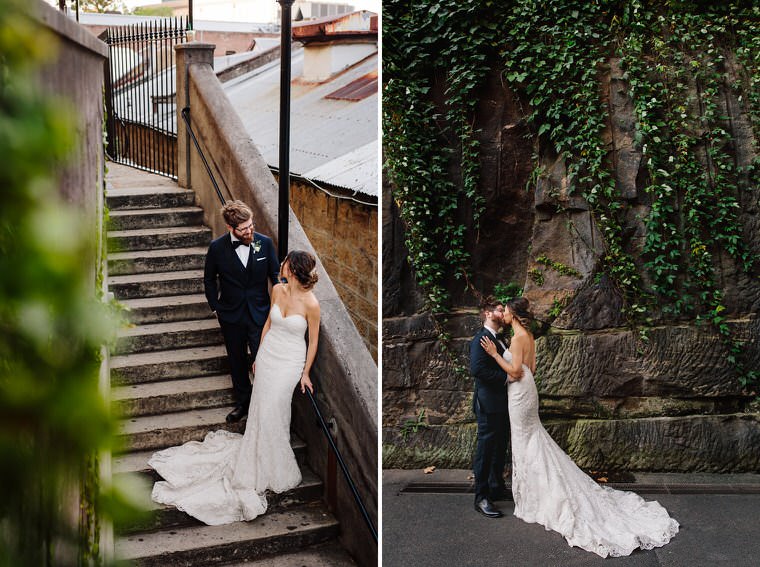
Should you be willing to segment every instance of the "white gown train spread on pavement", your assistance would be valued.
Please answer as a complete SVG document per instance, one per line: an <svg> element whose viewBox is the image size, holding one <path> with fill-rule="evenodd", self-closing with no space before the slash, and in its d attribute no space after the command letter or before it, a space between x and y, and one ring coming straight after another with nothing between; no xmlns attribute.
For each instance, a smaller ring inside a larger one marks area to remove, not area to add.
<svg viewBox="0 0 760 567"><path fill-rule="evenodd" d="M574 464L568 455L552 439L541 424L538 412L538 395L533 375L523 364L523 378L508 385L508 398L512 451L512 488L515 504L514 515L529 523L538 523L563 535L569 544L605 557L610 556L627 556L637 548L650 549L666 545L679 529L679 525L657 501L646 502L635 493L615 490L599 485ZM510 362L512 353L505 351L504 358Z"/></svg>
<svg viewBox="0 0 760 567"><path fill-rule="evenodd" d="M148 464L166 480L155 483L152 494L153 501L176 507L210 526L250 520L266 512L267 506L265 491L284 492L300 485L301 475L290 442L291 401L294 389L299 382L304 367L306 352L305 332L308 324L299 313L284 317L276 303L271 310L271 326L261 343L257 356L251 401L244 435L221 430L208 433L203 442L193 441L154 453Z"/></svg>

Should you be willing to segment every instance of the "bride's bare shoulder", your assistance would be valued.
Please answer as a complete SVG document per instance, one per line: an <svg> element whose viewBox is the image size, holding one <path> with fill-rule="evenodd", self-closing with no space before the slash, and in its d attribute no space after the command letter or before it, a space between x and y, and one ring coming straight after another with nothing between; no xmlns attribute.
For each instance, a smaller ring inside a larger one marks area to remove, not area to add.
<svg viewBox="0 0 760 567"><path fill-rule="evenodd" d="M318 314L320 310L319 302L317 298L313 292L309 292L306 296L305 301L305 305L308 310L314 312Z"/></svg>

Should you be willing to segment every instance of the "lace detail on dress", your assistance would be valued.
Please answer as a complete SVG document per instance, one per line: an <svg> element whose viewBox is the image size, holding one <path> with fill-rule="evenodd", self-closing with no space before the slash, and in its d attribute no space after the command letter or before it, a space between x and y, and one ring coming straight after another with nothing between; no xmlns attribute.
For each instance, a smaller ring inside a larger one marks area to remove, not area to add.
<svg viewBox="0 0 760 567"><path fill-rule="evenodd" d="M530 523L538 523L563 535L569 544L595 553L601 556L626 556L636 549L650 549L663 546L679 531L679 525L657 501L647 502L634 493L614 490L598 484L575 465L568 455L557 445L541 424L538 414L538 394L533 376L529 368L523 364L524 375L520 380L509 384L508 389L512 452L512 488L515 504L514 515ZM511 361L511 353L505 350L504 358Z"/></svg>
<svg viewBox="0 0 760 567"><path fill-rule="evenodd" d="M154 484L152 495L153 501L174 506L211 526L252 519L267 511L266 491L283 492L300 485L301 475L290 442L291 403L293 392L300 379L306 356L305 332L308 324L303 316L295 314L284 317L276 303L272 309L271 326L261 343L257 356L251 401L244 435L221 430L208 433L202 443L195 441L156 452L147 463L165 479Z"/></svg>

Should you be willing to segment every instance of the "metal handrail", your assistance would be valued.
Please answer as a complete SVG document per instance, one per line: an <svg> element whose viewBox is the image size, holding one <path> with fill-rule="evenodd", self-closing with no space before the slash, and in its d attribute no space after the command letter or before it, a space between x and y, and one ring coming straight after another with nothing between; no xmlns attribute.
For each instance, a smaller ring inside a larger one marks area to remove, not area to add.
<svg viewBox="0 0 760 567"><path fill-rule="evenodd" d="M184 107L181 111L181 115L186 124L188 131L208 174L217 194L222 205L226 204L226 201L213 174L206 158L192 129L189 116L190 111L190 107Z"/></svg>
<svg viewBox="0 0 760 567"><path fill-rule="evenodd" d="M342 456L336 444L334 439L311 391L307 389L306 392L310 400L320 426L328 441L329 446L335 455L355 500L375 542L378 543L378 537L376 529L372 521ZM221 192L204 154L190 124L189 116L190 110L188 106L181 110L181 115L187 126L188 131L201 158L218 196L222 204L226 202Z"/></svg>
<svg viewBox="0 0 760 567"><path fill-rule="evenodd" d="M361 512L375 542L379 542L377 532L347 467L337 447L334 439L311 391L307 387L306 391L316 415L321 428L325 435L332 450L335 454L344 476L352 492L355 501Z"/></svg>

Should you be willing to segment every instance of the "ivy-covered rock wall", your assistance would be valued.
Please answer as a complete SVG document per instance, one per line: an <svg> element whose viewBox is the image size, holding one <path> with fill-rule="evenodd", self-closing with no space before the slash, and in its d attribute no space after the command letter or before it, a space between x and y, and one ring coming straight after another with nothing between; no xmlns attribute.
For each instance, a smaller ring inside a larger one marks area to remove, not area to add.
<svg viewBox="0 0 760 567"><path fill-rule="evenodd" d="M407 5L393 0L384 3L384 118L386 174L383 208L383 441L384 467L470 467L476 429L471 409L472 380L466 372L468 343L480 324L476 308L480 295L526 295L546 327L537 344L542 419L553 436L583 467L640 470L703 471L760 471L760 406L757 401L760 364L760 221L758 175L760 12L742 1L711 9L688 3L515 1L495 16L492 9L444 0Z"/></svg>

